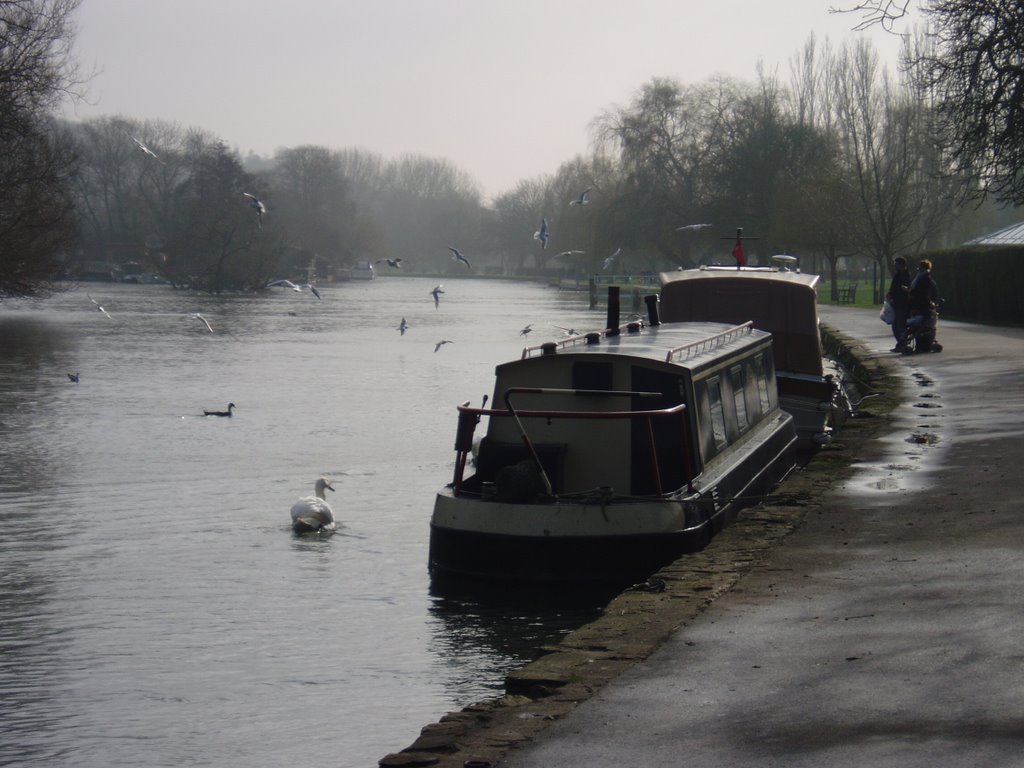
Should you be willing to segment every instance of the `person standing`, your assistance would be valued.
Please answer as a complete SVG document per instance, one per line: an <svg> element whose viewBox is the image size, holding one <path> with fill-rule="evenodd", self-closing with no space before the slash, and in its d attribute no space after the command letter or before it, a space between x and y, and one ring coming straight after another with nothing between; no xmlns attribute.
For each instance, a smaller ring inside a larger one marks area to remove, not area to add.
<svg viewBox="0 0 1024 768"><path fill-rule="evenodd" d="M897 256L894 260L894 269L892 278L886 298L892 306L894 315L892 325L892 332L896 341L896 346L890 351L897 352L903 352L905 345L906 324L909 312L909 306L911 278L905 257Z"/></svg>

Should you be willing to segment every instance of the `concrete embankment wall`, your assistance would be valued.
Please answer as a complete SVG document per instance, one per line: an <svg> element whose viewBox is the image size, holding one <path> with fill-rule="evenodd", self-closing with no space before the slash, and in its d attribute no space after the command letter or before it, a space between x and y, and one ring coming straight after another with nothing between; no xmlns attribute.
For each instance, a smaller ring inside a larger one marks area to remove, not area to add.
<svg viewBox="0 0 1024 768"><path fill-rule="evenodd" d="M423 728L420 737L402 751L388 755L378 762L382 766L437 766L441 768L494 765L511 747L536 738L551 722L563 716L611 680L650 655L677 629L686 625L731 588L820 505L823 492L851 473L851 463L870 449L871 440L888 429L888 416L900 401L899 383L885 359L868 352L862 345L828 328L822 329L826 352L843 365L855 381L863 402L830 445L820 450L807 464L795 470L766 502L743 511L736 523L717 536L706 550L683 557L655 574L662 590L628 589L611 601L600 618L572 632L557 646L543 649L539 659L507 675L505 696L473 704Z"/></svg>

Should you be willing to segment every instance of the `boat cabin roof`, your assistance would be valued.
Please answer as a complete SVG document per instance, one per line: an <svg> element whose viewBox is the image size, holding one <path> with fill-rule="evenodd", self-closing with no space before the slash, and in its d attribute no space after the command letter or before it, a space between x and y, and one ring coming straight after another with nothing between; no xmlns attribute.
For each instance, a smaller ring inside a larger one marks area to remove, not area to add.
<svg viewBox="0 0 1024 768"><path fill-rule="evenodd" d="M765 267L704 267L661 274L660 316L664 322L697 321L716 321L734 323L753 322L754 327L772 333L776 369L821 375L823 351L821 344L817 306L816 286L820 278L816 275Z"/></svg>
<svg viewBox="0 0 1024 768"><path fill-rule="evenodd" d="M654 326L634 322L622 328L618 335L608 335L607 331L595 332L525 348L520 360L499 365L497 370L517 364L529 358L565 355L623 355L657 364L681 366L692 371L706 367L727 356L731 356L751 345L769 339L769 333L754 328L750 323L739 324L711 322L664 323Z"/></svg>

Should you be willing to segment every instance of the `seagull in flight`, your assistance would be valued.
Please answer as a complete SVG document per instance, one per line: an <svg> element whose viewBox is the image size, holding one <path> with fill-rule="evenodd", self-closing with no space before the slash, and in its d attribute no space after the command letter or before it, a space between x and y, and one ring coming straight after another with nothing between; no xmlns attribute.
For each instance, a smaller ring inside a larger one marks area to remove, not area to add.
<svg viewBox="0 0 1024 768"><path fill-rule="evenodd" d="M244 191L243 194L250 199L249 205L256 211L257 215L259 228L262 228L263 218L264 215L267 211L265 204L254 195Z"/></svg>
<svg viewBox="0 0 1024 768"><path fill-rule="evenodd" d="M434 352L436 353L441 347L447 344L454 343L454 342L445 339L438 342L435 346Z"/></svg>
<svg viewBox="0 0 1024 768"><path fill-rule="evenodd" d="M581 255L585 253L585 252L581 250L569 250L563 251L555 255L555 258L571 256L576 255Z"/></svg>
<svg viewBox="0 0 1024 768"><path fill-rule="evenodd" d="M210 333L214 333L212 327L206 318L199 312L189 313L189 317L199 320L206 325L207 328Z"/></svg>
<svg viewBox="0 0 1024 768"><path fill-rule="evenodd" d="M283 287L290 288L296 292L300 292L304 289L310 290L317 299L321 298L320 293L313 284L307 282L300 286L287 279L282 279L271 282L267 284L267 287Z"/></svg>
<svg viewBox="0 0 1024 768"><path fill-rule="evenodd" d="M561 326L553 325L552 323L552 327L554 327L564 331L567 336L574 336L578 335L578 331L573 328L566 328Z"/></svg>
<svg viewBox="0 0 1024 768"><path fill-rule="evenodd" d="M683 226L676 228L676 231L698 231L702 229L709 228L713 225L705 223L701 223L699 224L692 224Z"/></svg>
<svg viewBox="0 0 1024 768"><path fill-rule="evenodd" d="M525 336L526 336L531 332L532 328L532 324L528 324L520 331L520 335Z"/></svg>
<svg viewBox="0 0 1024 768"><path fill-rule="evenodd" d="M404 334L409 327L405 317L402 317L400 324L396 327L400 331L400 335L404 335Z"/></svg>
<svg viewBox="0 0 1024 768"><path fill-rule="evenodd" d="M580 194L579 198L574 200L570 201L570 206L580 205L580 206L589 204L589 194L592 188L587 188Z"/></svg>
<svg viewBox="0 0 1024 768"><path fill-rule="evenodd" d="M445 293L442 289L443 285L439 284L428 293L432 295L435 303L435 310L439 305L439 295Z"/></svg>
<svg viewBox="0 0 1024 768"><path fill-rule="evenodd" d="M613 254L605 259L603 265L602 270L606 270L612 265L615 260L621 253L621 248L618 248Z"/></svg>
<svg viewBox="0 0 1024 768"><path fill-rule="evenodd" d="M548 230L548 226L546 218L542 218L540 227L534 234L534 239L538 240L542 243L542 248L546 248L550 236Z"/></svg>
<svg viewBox="0 0 1024 768"><path fill-rule="evenodd" d="M132 135L132 140L141 151L145 154L162 163L162 162L153 151L140 140Z"/></svg>
<svg viewBox="0 0 1024 768"><path fill-rule="evenodd" d="M97 310L109 318L113 319L111 315L107 311L107 310L88 294L86 295L95 306L96 306Z"/></svg>
<svg viewBox="0 0 1024 768"><path fill-rule="evenodd" d="M452 254L452 259L464 263L466 267L471 269L471 265L469 260L457 249L453 247L449 247L449 249Z"/></svg>
<svg viewBox="0 0 1024 768"><path fill-rule="evenodd" d="M378 264L384 262L385 262L391 267L397 269L401 267L401 263L403 259L399 257L400 258L389 259L391 258L379 259L374 262Z"/></svg>

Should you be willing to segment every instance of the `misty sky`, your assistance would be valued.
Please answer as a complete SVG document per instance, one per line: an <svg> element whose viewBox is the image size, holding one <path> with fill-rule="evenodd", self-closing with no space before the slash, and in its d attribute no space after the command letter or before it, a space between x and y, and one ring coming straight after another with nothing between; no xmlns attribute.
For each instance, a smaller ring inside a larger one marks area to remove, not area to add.
<svg viewBox="0 0 1024 768"><path fill-rule="evenodd" d="M607 109L626 105L642 85L658 75L694 84L720 72L753 81L759 59L788 81L790 62L812 32L836 45L852 37L857 16L828 14L829 6L854 4L836 0L352 0L83 0L77 15L77 57L83 69L97 71L89 87L89 102L67 106L66 115L76 120L104 114L165 121L211 131L240 152L270 156L278 148L314 143L332 148L359 147L390 158L409 153L447 158L476 179L488 197L508 190L520 180L555 172L560 164L590 149L590 122ZM877 31L870 36L884 59L895 62L896 39Z"/></svg>

